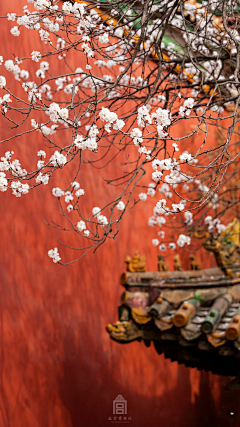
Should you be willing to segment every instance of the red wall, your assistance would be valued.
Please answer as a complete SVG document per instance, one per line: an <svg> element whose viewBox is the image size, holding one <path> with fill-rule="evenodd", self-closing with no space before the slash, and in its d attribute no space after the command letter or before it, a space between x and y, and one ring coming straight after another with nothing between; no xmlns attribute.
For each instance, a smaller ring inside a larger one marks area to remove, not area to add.
<svg viewBox="0 0 240 427"><path fill-rule="evenodd" d="M107 418L112 415L112 401L121 393L128 402L129 425L136 427L163 427L238 426L240 422L239 407L239 392L226 393L222 390L228 379L196 371L166 360L155 352L153 346L146 348L143 343L135 342L128 345L121 345L111 341L105 330L105 324L117 320L117 307L122 290L118 283L120 275L125 268L123 260L126 254L133 254L137 248L147 256L148 270L156 269L156 252L150 244L155 232L147 226L147 218L151 213L148 205L143 203L125 217L120 232L115 241L109 241L94 254L90 254L75 266L64 267L53 264L46 254L49 249L55 246L58 239L63 240L63 236L56 230L45 225L44 221L55 220L59 207L50 190L55 184L63 187L68 181L69 171L62 178L59 174L48 188L42 187L18 200L8 192L0 195L1 234L0 245L1 286L0 297L0 427L106 427L112 423ZM14 25L6 21L1 28L3 35L0 54L4 56L4 60L11 58L14 52L19 56L24 52L28 55L32 50L43 50L35 33L21 30L22 36L17 38L11 36L8 29ZM101 192L101 171L88 169L81 182L82 186L91 197L85 196L86 209L90 210L94 205L102 205L116 191L111 187ZM20 152L19 158L27 165L31 156L36 156L35 140L28 137L23 145L13 141L11 149ZM26 2L12 0L10 4L3 1L1 15L21 8ZM6 122L2 122L1 134L4 138L8 133ZM68 250L61 248L61 255L67 259L72 258ZM1 156L11 147L2 145L0 151ZM78 246L77 238L72 236L69 242ZM78 61L75 56L71 61L79 67Z"/></svg>

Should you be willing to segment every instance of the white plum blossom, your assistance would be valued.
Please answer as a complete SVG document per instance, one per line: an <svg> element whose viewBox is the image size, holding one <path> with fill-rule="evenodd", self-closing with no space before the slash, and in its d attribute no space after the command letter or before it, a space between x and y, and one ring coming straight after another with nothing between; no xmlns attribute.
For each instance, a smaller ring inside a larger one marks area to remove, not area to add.
<svg viewBox="0 0 240 427"><path fill-rule="evenodd" d="M5 94L2 99L1 97L0 100L0 104L8 103L12 102L12 101L9 94Z"/></svg>
<svg viewBox="0 0 240 427"><path fill-rule="evenodd" d="M184 213L185 221L184 221L188 226L192 224L193 222L193 214L191 212L187 211L185 212Z"/></svg>
<svg viewBox="0 0 240 427"><path fill-rule="evenodd" d="M49 63L46 61L42 61L40 64L40 69L43 71L47 71L49 68Z"/></svg>
<svg viewBox="0 0 240 427"><path fill-rule="evenodd" d="M8 186L8 182L6 178L6 174L4 172L0 172L0 191L3 192L7 191Z"/></svg>
<svg viewBox="0 0 240 427"><path fill-rule="evenodd" d="M138 108L138 126L141 127L145 127L145 126L147 123L150 124L152 123L152 119L149 113L149 110L147 106L143 106Z"/></svg>
<svg viewBox="0 0 240 427"><path fill-rule="evenodd" d="M156 112L152 114L152 118L153 118L156 120L157 124L163 127L167 127L170 126L171 122L171 116L170 111L165 109L159 108L158 108Z"/></svg>
<svg viewBox="0 0 240 427"><path fill-rule="evenodd" d="M160 244L159 249L161 251L166 251L167 248L165 244L161 243L163 244Z"/></svg>
<svg viewBox="0 0 240 427"><path fill-rule="evenodd" d="M218 234L220 234L226 230L226 226L223 224L217 224L216 227Z"/></svg>
<svg viewBox="0 0 240 427"><path fill-rule="evenodd" d="M145 193L140 193L139 195L139 199L142 201L146 201L147 199L147 194Z"/></svg>
<svg viewBox="0 0 240 427"><path fill-rule="evenodd" d="M65 1L62 6L62 11L66 13L66 14L70 14L72 11L73 10L73 6L71 2L67 1Z"/></svg>
<svg viewBox="0 0 240 427"><path fill-rule="evenodd" d="M43 174L40 172L36 178L36 182L39 183L44 183L42 184L47 185L49 181L49 175L45 174Z"/></svg>
<svg viewBox="0 0 240 427"><path fill-rule="evenodd" d="M152 196L150 197L154 197L155 193L155 187L154 189L155 185L153 184L154 187L151 186L151 184L149 184L149 189L148 187L147 195Z"/></svg>
<svg viewBox="0 0 240 427"><path fill-rule="evenodd" d="M101 213L101 209L98 207L94 207L92 210L92 212L93 216L98 217Z"/></svg>
<svg viewBox="0 0 240 427"><path fill-rule="evenodd" d="M159 171L156 171L152 173L152 180L156 182L159 182L161 180L163 173Z"/></svg>
<svg viewBox="0 0 240 427"><path fill-rule="evenodd" d="M37 152L37 156L41 157L46 158L46 152L44 150L40 150Z"/></svg>
<svg viewBox="0 0 240 427"><path fill-rule="evenodd" d="M152 242L153 246L158 246L159 244L159 240L157 239L152 239Z"/></svg>
<svg viewBox="0 0 240 427"><path fill-rule="evenodd" d="M133 138L137 138L138 139L142 137L142 132L139 128L135 128L131 130L131 134L129 135Z"/></svg>
<svg viewBox="0 0 240 427"><path fill-rule="evenodd" d="M7 15L7 19L10 21L15 21L16 19L16 13L8 13Z"/></svg>
<svg viewBox="0 0 240 427"><path fill-rule="evenodd" d="M18 26L15 26L11 28L10 33L14 36L19 36L20 34L20 30L19 32Z"/></svg>
<svg viewBox="0 0 240 427"><path fill-rule="evenodd" d="M50 104L49 108L46 112L46 114L50 116L50 120L56 123L59 121L60 122L66 121L68 118L68 109L66 108L61 108L56 102Z"/></svg>
<svg viewBox="0 0 240 427"><path fill-rule="evenodd" d="M15 75L20 73L20 69L18 65L16 64L14 64L13 60L6 60L4 64L5 67L7 71L11 72Z"/></svg>
<svg viewBox="0 0 240 427"><path fill-rule="evenodd" d="M83 189L78 189L75 194L77 198L78 197L79 197L85 194L85 190Z"/></svg>
<svg viewBox="0 0 240 427"><path fill-rule="evenodd" d="M121 211L125 209L125 205L123 201L119 201L117 205L116 206L117 209Z"/></svg>
<svg viewBox="0 0 240 427"><path fill-rule="evenodd" d="M71 183L71 187L72 186L74 190L78 190L80 188L80 184L76 181L74 181Z"/></svg>
<svg viewBox="0 0 240 427"><path fill-rule="evenodd" d="M56 263L60 261L61 259L61 258L58 252L58 248L56 246L55 248L48 251L48 255L52 260L53 258L53 262Z"/></svg>
<svg viewBox="0 0 240 427"><path fill-rule="evenodd" d="M0 89L4 88L6 85L6 78L4 76L0 76Z"/></svg>
<svg viewBox="0 0 240 427"><path fill-rule="evenodd" d="M81 232L86 229L86 223L82 220L78 222L76 226L79 232Z"/></svg>
<svg viewBox="0 0 240 427"><path fill-rule="evenodd" d="M175 205L173 202L172 207L173 212L178 212L184 210L184 205L181 201L180 203L176 204Z"/></svg>
<svg viewBox="0 0 240 427"><path fill-rule="evenodd" d="M73 142L73 143L78 149L85 150L87 148L85 139L84 138L82 135L77 135Z"/></svg>
<svg viewBox="0 0 240 427"><path fill-rule="evenodd" d="M44 167L45 163L43 160L39 160L37 163L37 168L40 169L43 167Z"/></svg>
<svg viewBox="0 0 240 427"><path fill-rule="evenodd" d="M188 98L186 101L185 99L184 106L185 107L189 109L192 109L194 104L194 99L192 98Z"/></svg>
<svg viewBox="0 0 240 427"><path fill-rule="evenodd" d="M43 70L40 69L36 71L36 77L43 79L45 78L45 74Z"/></svg>
<svg viewBox="0 0 240 427"><path fill-rule="evenodd" d="M31 56L32 60L36 62L40 62L39 61L41 58L41 53L37 51L32 51Z"/></svg>
<svg viewBox="0 0 240 427"><path fill-rule="evenodd" d="M118 117L116 113L115 112L111 112L108 108L102 107L102 109L99 114L99 116L102 121L106 121L112 124L113 122L117 121Z"/></svg>
<svg viewBox="0 0 240 427"><path fill-rule="evenodd" d="M109 34L105 33L99 36L99 43L100 43L104 44L109 43L108 35Z"/></svg>
<svg viewBox="0 0 240 427"><path fill-rule="evenodd" d="M74 199L74 198L71 192L69 191L68 190L65 194L65 202L68 203Z"/></svg>
<svg viewBox="0 0 240 427"><path fill-rule="evenodd" d="M188 162L192 160L192 156L189 152L188 154L188 151L184 151L179 157L180 161L183 162L187 161Z"/></svg>
<svg viewBox="0 0 240 427"><path fill-rule="evenodd" d="M13 181L11 182L12 194L15 195L17 197L21 197L22 194L27 194L29 192L30 186L26 183L27 184L23 184L19 181Z"/></svg>
<svg viewBox="0 0 240 427"><path fill-rule="evenodd" d="M108 225L108 222L107 217L101 214L97 216L97 220L99 224L103 227Z"/></svg>
<svg viewBox="0 0 240 427"><path fill-rule="evenodd" d="M113 125L113 129L118 130L123 130L121 129L125 126L125 122L123 120L119 119L117 119L115 123Z"/></svg>
<svg viewBox="0 0 240 427"><path fill-rule="evenodd" d="M191 241L191 238L190 237L183 234L180 234L178 238L177 242L176 242L179 247L183 247L185 244L190 245Z"/></svg>
<svg viewBox="0 0 240 427"><path fill-rule="evenodd" d="M212 223L212 216L207 216L206 218L205 216L204 223L207 224Z"/></svg>
<svg viewBox="0 0 240 427"><path fill-rule="evenodd" d="M49 0L35 0L34 2L34 6L36 10L43 11L47 9L51 4Z"/></svg>
<svg viewBox="0 0 240 427"><path fill-rule="evenodd" d="M53 196L58 197L64 196L64 194L65 194L63 190L62 190L58 187L56 187L52 189L52 192Z"/></svg>
<svg viewBox="0 0 240 427"><path fill-rule="evenodd" d="M162 199L158 201L156 205L157 210L158 208L159 213L164 213L165 211L166 203L167 203L166 199Z"/></svg>
<svg viewBox="0 0 240 427"><path fill-rule="evenodd" d="M152 227L155 227L156 223L156 221L155 216L153 216L149 218L148 221L148 225Z"/></svg>
<svg viewBox="0 0 240 427"><path fill-rule="evenodd" d="M56 150L52 156L50 157L49 162L52 163L53 166L64 166L67 162L67 157L64 155L60 153Z"/></svg>
<svg viewBox="0 0 240 427"><path fill-rule="evenodd" d="M160 226L160 227L166 223L166 219L162 216L158 216L156 220L158 225Z"/></svg>
<svg viewBox="0 0 240 427"><path fill-rule="evenodd" d="M69 213L73 210L73 205L71 204L70 203L67 207L68 214Z"/></svg>

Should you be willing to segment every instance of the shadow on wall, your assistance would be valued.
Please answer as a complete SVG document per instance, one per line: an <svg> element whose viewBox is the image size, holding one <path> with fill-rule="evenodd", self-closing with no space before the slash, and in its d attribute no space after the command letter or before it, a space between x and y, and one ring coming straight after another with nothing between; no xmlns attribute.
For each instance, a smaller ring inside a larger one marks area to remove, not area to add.
<svg viewBox="0 0 240 427"><path fill-rule="evenodd" d="M81 354L81 343L78 349L74 348L75 339L69 330L64 343L65 352L63 376L58 380L61 400L69 413L72 427L94 426L105 427L114 423L113 414L113 401L120 393L127 401L127 417L131 417L127 425L137 427L151 426L156 427L184 427L188 426L201 427L216 427L239 426L240 420L239 408L240 392L226 392L223 387L228 381L227 377L214 377L218 379L219 395L217 407L213 397L214 381L213 375L204 372L200 373L199 394L194 396L195 402L191 404L191 390L190 369L179 365L177 383L173 390L169 390L166 383L164 395L157 397L151 396L151 389L148 395L142 395L141 390L135 392L131 391L131 384L127 386L119 371L119 383L113 381L111 370L106 371L104 378L99 378L99 370L103 369L104 361L100 353L99 362L95 365L85 359L84 354ZM159 356L159 368L156 374L156 382L161 380L161 373L170 362ZM127 373L131 375L131 365L135 362L131 358L126 368ZM151 356L152 348L148 349L144 348L144 352L149 356L148 363L151 363ZM144 346L143 343L130 344L137 347ZM144 381L143 373L139 370L138 375ZM117 417L116 423L123 426L123 423L119 422ZM121 346L114 342L114 346ZM71 347L72 352L68 353Z"/></svg>

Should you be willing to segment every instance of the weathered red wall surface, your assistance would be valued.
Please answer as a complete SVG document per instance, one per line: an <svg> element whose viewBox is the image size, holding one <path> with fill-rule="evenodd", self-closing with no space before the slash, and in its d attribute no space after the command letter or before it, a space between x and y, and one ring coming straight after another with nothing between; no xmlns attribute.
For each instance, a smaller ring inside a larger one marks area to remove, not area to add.
<svg viewBox="0 0 240 427"><path fill-rule="evenodd" d="M49 248L54 247L57 239L63 240L58 231L45 225L44 220L56 219L57 201L51 195L50 188L41 188L18 200L8 192L0 195L1 229L0 252L1 267L0 356L0 427L106 427L112 423L107 418L112 415L112 401L121 393L128 402L129 425L135 427L146 427L239 426L239 392L226 393L222 390L227 379L179 366L157 355L153 347L146 348L143 343L136 342L124 346L111 341L105 331L105 324L117 320L117 307L122 290L118 284L119 277L124 268L124 257L138 249L147 255L148 270L156 269L156 253L151 246L152 230L147 227L147 218L150 214L148 205L143 204L127 215L116 241L109 241L94 254L90 254L75 266L62 267L53 264L46 254ZM29 36L35 40L34 49L42 51L37 34L23 30L21 38L14 38L8 33L11 23L5 24L0 53L8 60L14 52L20 56L19 50L28 55L34 45L29 40ZM91 198L86 197L85 201L89 210L95 205L104 204L104 200L114 193L114 188L108 188L108 193L102 192L99 183L101 172L89 170L81 183L87 194L91 193ZM27 143L20 148L15 141L11 149L21 150L20 159L28 165L28 156L36 155L35 141L28 137ZM1 3L1 15L14 11L24 5L23 0ZM66 173L60 182L60 174L54 182L63 187L69 179ZM61 247L61 255L69 258L68 251ZM3 123L2 136L8 132ZM6 148L2 145L0 155L4 154ZM77 244L77 239L73 237L72 245ZM79 66L76 56L72 61Z"/></svg>

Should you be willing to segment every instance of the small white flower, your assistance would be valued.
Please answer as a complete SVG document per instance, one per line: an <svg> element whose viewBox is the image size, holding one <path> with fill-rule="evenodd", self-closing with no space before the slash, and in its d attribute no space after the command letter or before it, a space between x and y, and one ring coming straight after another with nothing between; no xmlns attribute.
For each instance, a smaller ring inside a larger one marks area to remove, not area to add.
<svg viewBox="0 0 240 427"><path fill-rule="evenodd" d="M98 214L97 220L99 224L103 227L108 225L108 221L106 216L100 214L99 216Z"/></svg>
<svg viewBox="0 0 240 427"><path fill-rule="evenodd" d="M192 98L188 98L186 101L185 99L184 106L185 107L189 109L192 109L194 104L194 99Z"/></svg>
<svg viewBox="0 0 240 427"><path fill-rule="evenodd" d="M77 198L78 197L79 197L85 194L85 190L83 189L78 189L75 194Z"/></svg>
<svg viewBox="0 0 240 427"><path fill-rule="evenodd" d="M49 63L46 61L44 61L40 63L40 69L43 71L47 71L49 68Z"/></svg>
<svg viewBox="0 0 240 427"><path fill-rule="evenodd" d="M53 262L56 263L60 261L61 260L61 256L60 258L58 251L58 248L55 248L48 251L48 256L53 259Z"/></svg>
<svg viewBox="0 0 240 427"><path fill-rule="evenodd" d="M37 163L37 168L40 169L45 165L45 164L43 160L39 160Z"/></svg>
<svg viewBox="0 0 240 427"><path fill-rule="evenodd" d="M37 152L37 156L41 157L46 158L46 152L43 150L41 150Z"/></svg>
<svg viewBox="0 0 240 427"><path fill-rule="evenodd" d="M149 186L147 193L147 195L151 196L152 198L155 194L155 189Z"/></svg>
<svg viewBox="0 0 240 427"><path fill-rule="evenodd" d="M40 62L39 61L41 58L41 53L37 51L32 51L31 56L32 60L36 62Z"/></svg>
<svg viewBox="0 0 240 427"><path fill-rule="evenodd" d="M99 214L100 216L101 210L99 207L94 207L92 210L92 212L93 216L98 217Z"/></svg>
<svg viewBox="0 0 240 427"><path fill-rule="evenodd" d="M174 147L175 151L179 151L178 144L177 143L173 143L172 146Z"/></svg>
<svg viewBox="0 0 240 427"><path fill-rule="evenodd" d="M154 247L155 245L155 247L159 245L159 240L157 239L152 239L152 243Z"/></svg>
<svg viewBox="0 0 240 427"><path fill-rule="evenodd" d="M119 201L116 207L117 209L121 211L125 209L125 205L124 202L120 201Z"/></svg>
<svg viewBox="0 0 240 427"><path fill-rule="evenodd" d="M10 33L14 36L19 36L20 34L20 30L19 32L18 26L15 26L11 28Z"/></svg>
<svg viewBox="0 0 240 427"><path fill-rule="evenodd" d="M105 44L109 42L108 35L109 34L105 33L99 36L99 43Z"/></svg>
<svg viewBox="0 0 240 427"><path fill-rule="evenodd" d="M67 207L68 214L69 213L73 210L73 205L71 204L70 203Z"/></svg>
<svg viewBox="0 0 240 427"><path fill-rule="evenodd" d="M7 191L8 185L7 179L5 178L6 174L4 172L0 172L0 191L3 192Z"/></svg>
<svg viewBox="0 0 240 427"><path fill-rule="evenodd" d="M221 224L217 224L216 227L218 234L219 234L225 231L226 227L225 225Z"/></svg>
<svg viewBox="0 0 240 427"><path fill-rule="evenodd" d="M82 220L78 222L76 226L79 232L81 232L86 229L86 225L84 221Z"/></svg>
<svg viewBox="0 0 240 427"><path fill-rule="evenodd" d="M139 199L142 201L146 201L147 199L147 194L145 193L140 193L139 195Z"/></svg>
<svg viewBox="0 0 240 427"><path fill-rule="evenodd" d="M0 87L1 89L6 86L6 80L4 76L0 76Z"/></svg>
<svg viewBox="0 0 240 427"><path fill-rule="evenodd" d="M58 197L60 197L64 195L65 194L63 190L62 190L58 187L54 188L53 187L52 192L53 196Z"/></svg>
<svg viewBox="0 0 240 427"><path fill-rule="evenodd" d="M16 13L8 13L7 15L7 19L10 21L15 21L16 17Z"/></svg>
<svg viewBox="0 0 240 427"><path fill-rule="evenodd" d="M49 162L53 164L53 166L61 166L66 164L67 162L67 157L57 151L55 151L55 153L50 157Z"/></svg>
<svg viewBox="0 0 240 427"><path fill-rule="evenodd" d="M159 250L162 251L166 251L166 249L167 249L165 244L161 244L159 247Z"/></svg>
<svg viewBox="0 0 240 427"><path fill-rule="evenodd" d="M184 213L185 221L184 221L187 225L191 225L193 222L193 214L191 212L187 211L185 212Z"/></svg>
<svg viewBox="0 0 240 427"><path fill-rule="evenodd" d="M177 242L176 242L179 247L183 247L185 244L190 245L191 239L190 237L183 234L180 234L178 238Z"/></svg>
<svg viewBox="0 0 240 427"><path fill-rule="evenodd" d="M74 198L71 192L69 191L68 190L65 194L65 202L68 203L74 199Z"/></svg>
<svg viewBox="0 0 240 427"><path fill-rule="evenodd" d="M80 188L80 184L77 182L75 181L71 183L71 187L72 186L74 190L78 190Z"/></svg>

